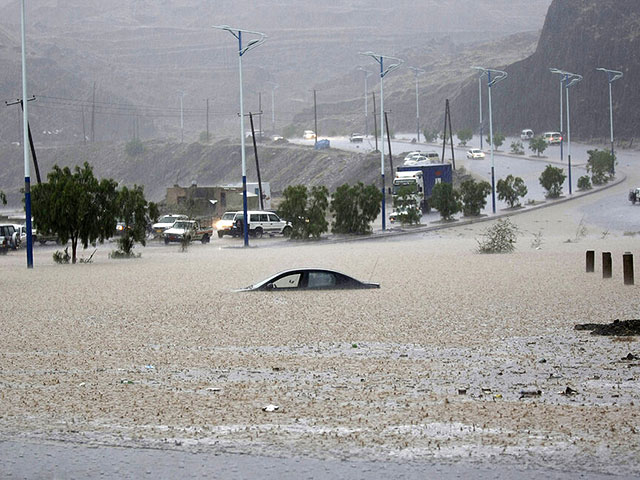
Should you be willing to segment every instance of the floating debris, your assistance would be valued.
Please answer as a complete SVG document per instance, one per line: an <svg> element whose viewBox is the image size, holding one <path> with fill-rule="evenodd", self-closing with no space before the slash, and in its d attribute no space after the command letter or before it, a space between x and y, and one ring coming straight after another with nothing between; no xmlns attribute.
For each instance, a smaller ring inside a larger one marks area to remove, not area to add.
<svg viewBox="0 0 640 480"><path fill-rule="evenodd" d="M262 410L266 412L275 412L280 411L280 406L271 404L270 404L263 407Z"/></svg>

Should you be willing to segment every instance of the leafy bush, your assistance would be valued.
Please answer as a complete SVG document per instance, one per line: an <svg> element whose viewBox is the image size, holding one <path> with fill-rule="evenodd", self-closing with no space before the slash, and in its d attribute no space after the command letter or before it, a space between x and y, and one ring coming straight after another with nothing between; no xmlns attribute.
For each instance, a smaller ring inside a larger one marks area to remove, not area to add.
<svg viewBox="0 0 640 480"><path fill-rule="evenodd" d="M499 149L502 145L504 142L505 138L504 134L503 134L499 132L493 134L494 146L495 149ZM491 144L490 134L489 136L488 134L487 139L486 138L487 143Z"/></svg>
<svg viewBox="0 0 640 480"><path fill-rule="evenodd" d="M307 238L311 237L318 238L328 229L328 223L326 219L326 214L328 206L328 198L329 194L327 188L323 186L318 186L312 187L310 197L306 185L288 186L283 193L284 200L281 203L278 212L281 217L290 221L292 225L291 238Z"/></svg>
<svg viewBox="0 0 640 480"><path fill-rule="evenodd" d="M378 188L373 185L367 185L365 188L364 183L360 182L352 187L346 184L339 187L333 196L330 209L334 216L331 230L335 233L364 234L371 232L371 223L376 219L380 212L382 199L382 193Z"/></svg>
<svg viewBox="0 0 640 480"><path fill-rule="evenodd" d="M519 231L518 227L508 219L500 219L483 233L481 239L476 239L478 246L478 252L490 254L495 253L512 253L515 249L515 245Z"/></svg>
<svg viewBox="0 0 640 480"><path fill-rule="evenodd" d="M60 251L57 251L53 253L53 259L55 263L60 264L68 264L70 261L71 257L68 252L68 247L65 247L64 252Z"/></svg>
<svg viewBox="0 0 640 480"><path fill-rule="evenodd" d="M511 143L511 153L519 155L524 155L524 146L522 142L517 140Z"/></svg>
<svg viewBox="0 0 640 480"><path fill-rule="evenodd" d="M202 131L199 135L199 142L201 143L205 143L205 144L210 142L210 138L211 136L206 131Z"/></svg>
<svg viewBox="0 0 640 480"><path fill-rule="evenodd" d="M481 210L486 206L486 197L491 191L491 185L485 181L476 182L474 179L463 181L460 187L461 200L463 204L462 212L466 216L475 216L479 215Z"/></svg>
<svg viewBox="0 0 640 480"><path fill-rule="evenodd" d="M453 215L461 211L462 207L462 203L460 200L460 193L454 189L451 183L437 183L432 190L432 195L430 200L431 206L439 211L441 216L445 220L450 220Z"/></svg>
<svg viewBox="0 0 640 480"><path fill-rule="evenodd" d="M137 138L135 138L126 143L125 147L125 151L128 156L133 157L143 154L145 150L145 147L141 140Z"/></svg>
<svg viewBox="0 0 640 480"><path fill-rule="evenodd" d="M498 180L496 188L499 200L505 200L511 208L520 204L519 198L523 197L527 194L528 190L522 178L520 177L515 177L510 174L504 179Z"/></svg>
<svg viewBox="0 0 640 480"><path fill-rule="evenodd" d="M394 207L397 213L397 218L400 223L404 225L407 224L419 224L422 216L418 203L414 194L415 190L409 186L404 186L398 189L397 195L394 199Z"/></svg>
<svg viewBox="0 0 640 480"><path fill-rule="evenodd" d="M152 218L154 213L157 217L157 205L147 203L144 194L144 187L135 185L130 189L124 185L119 192L116 200L117 206L117 214L124 224L123 235L118 241L119 250L123 253L125 257L131 257L135 242L139 242L142 246L146 245L146 231L147 225Z"/></svg>
<svg viewBox="0 0 640 480"><path fill-rule="evenodd" d="M589 177L590 176L585 175L578 178L577 185L579 190L590 190L592 187L591 181Z"/></svg>
<svg viewBox="0 0 640 480"><path fill-rule="evenodd" d="M425 142L428 143L433 143L437 140L439 136L439 132L434 130L434 131L429 130L425 129L423 132L423 134L425 138Z"/></svg>
<svg viewBox="0 0 640 480"><path fill-rule="evenodd" d="M549 198L558 198L562 192L562 186L566 178L566 176L561 168L553 166L549 164L542 173L539 178L539 182L547 192L546 197Z"/></svg>
<svg viewBox="0 0 640 480"><path fill-rule="evenodd" d="M529 140L529 148L539 157L546 149L548 145L545 139L541 136L537 136Z"/></svg>
<svg viewBox="0 0 640 480"><path fill-rule="evenodd" d="M606 183L613 178L613 172L615 157L611 152L596 149L587 151L589 158L587 164L587 172L591 172L591 179L594 185L601 185Z"/></svg>
<svg viewBox="0 0 640 480"><path fill-rule="evenodd" d="M473 136L473 132L470 128L466 128L466 129L459 130L456 134L459 140L461 146L466 146L467 142L471 140Z"/></svg>
<svg viewBox="0 0 640 480"><path fill-rule="evenodd" d="M288 139L293 138L299 136L301 136L301 133L297 127L293 125L287 125L283 130L282 134L283 138Z"/></svg>

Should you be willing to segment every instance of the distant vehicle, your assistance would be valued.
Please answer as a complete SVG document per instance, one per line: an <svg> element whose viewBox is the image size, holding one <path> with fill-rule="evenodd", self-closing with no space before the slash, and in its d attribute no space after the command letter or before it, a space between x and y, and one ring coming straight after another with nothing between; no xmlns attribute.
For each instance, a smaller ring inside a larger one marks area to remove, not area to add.
<svg viewBox="0 0 640 480"><path fill-rule="evenodd" d="M466 156L470 159L483 159L485 158L485 154L482 150L475 148L471 148L473 149L468 150Z"/></svg>
<svg viewBox="0 0 640 480"><path fill-rule="evenodd" d="M399 210L393 210L389 216L389 220L391 224L395 223L399 220L399 216L401 215L405 215L409 212L407 210L403 210L397 211Z"/></svg>
<svg viewBox="0 0 640 480"><path fill-rule="evenodd" d="M171 242L181 242L188 236L191 241L200 241L204 244L209 243L213 232L213 228L202 228L198 222L193 220L177 220L172 226L163 232L163 236L165 244L169 244Z"/></svg>
<svg viewBox="0 0 640 480"><path fill-rule="evenodd" d="M333 270L313 268L301 268L283 271L260 282L236 291L260 291L289 290L293 291L307 289L321 290L330 289L367 289L380 288L379 283L362 282L342 273Z"/></svg>
<svg viewBox="0 0 640 480"><path fill-rule="evenodd" d="M635 202L640 202L640 187L630 190L628 199L635 205L637 203Z"/></svg>
<svg viewBox="0 0 640 480"><path fill-rule="evenodd" d="M292 228L290 223L282 219L275 213L266 211L248 211L249 219L249 235L260 239L265 234L282 234L287 237L291 234ZM234 237L242 236L244 233L244 213L241 211L235 213L233 220L233 225L228 233L224 234L230 234Z"/></svg>
<svg viewBox="0 0 640 480"><path fill-rule="evenodd" d="M189 218L185 215L177 214L169 214L160 218L157 223L152 224L152 230L155 235L161 235L166 229L170 227L178 220L186 220Z"/></svg>
<svg viewBox="0 0 640 480"><path fill-rule="evenodd" d="M13 224L0 224L0 249L2 249L2 253L6 253L8 249L17 250L20 245L20 234L16 230Z"/></svg>
<svg viewBox="0 0 640 480"><path fill-rule="evenodd" d="M312 140L316 139L316 134L314 131L310 130L305 130L303 133L303 139L308 140Z"/></svg>
<svg viewBox="0 0 640 480"><path fill-rule="evenodd" d="M563 138L561 133L557 132L547 132L543 134L543 136L544 140L550 145L558 144L562 143Z"/></svg>
<svg viewBox="0 0 640 480"><path fill-rule="evenodd" d="M327 139L321 139L316 142L314 148L317 150L327 149L330 148L330 141Z"/></svg>
<svg viewBox="0 0 640 480"><path fill-rule="evenodd" d="M364 135L363 135L359 133L352 133L350 137L350 142L355 143L362 143L364 140Z"/></svg>
<svg viewBox="0 0 640 480"><path fill-rule="evenodd" d="M422 163L427 164L435 164L440 163L440 158L438 153L434 151L414 151L406 155L404 161L404 166L411 166Z"/></svg>
<svg viewBox="0 0 640 480"><path fill-rule="evenodd" d="M439 183L452 183L452 168L451 164L429 164L425 165L401 166L397 167L395 177L392 184L392 195L395 202L402 188L409 188L413 202L424 214L429 213L431 208L429 203L432 193L433 187Z"/></svg>
<svg viewBox="0 0 640 480"><path fill-rule="evenodd" d="M526 129L522 130L520 137L522 141L527 141L533 138L534 137L534 133L533 130L529 129Z"/></svg>
<svg viewBox="0 0 640 480"><path fill-rule="evenodd" d="M18 239L19 237L20 244L26 244L27 238L27 234L26 225L14 224L13 225L14 228L18 234ZM33 234L33 229L32 231L32 236Z"/></svg>
<svg viewBox="0 0 640 480"><path fill-rule="evenodd" d="M221 238L225 235L229 235L233 226L235 215L239 212L233 211L225 212L215 225L215 228L217 232L218 237Z"/></svg>
<svg viewBox="0 0 640 480"><path fill-rule="evenodd" d="M272 135L271 138L271 140L275 142L278 141L284 140L284 137L279 135Z"/></svg>

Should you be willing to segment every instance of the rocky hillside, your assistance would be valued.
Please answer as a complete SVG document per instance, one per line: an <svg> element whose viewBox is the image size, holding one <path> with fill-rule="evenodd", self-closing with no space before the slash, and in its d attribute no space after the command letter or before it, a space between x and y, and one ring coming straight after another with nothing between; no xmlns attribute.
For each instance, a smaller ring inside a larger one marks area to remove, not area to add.
<svg viewBox="0 0 640 480"><path fill-rule="evenodd" d="M505 62L490 65L508 71L509 77L493 89L494 128L505 133L515 134L524 128L531 128L538 132L559 129L560 77L549 72L551 67L583 75L584 80L570 89L572 138L605 140L609 138L609 103L607 77L603 72L596 71L597 66L622 71L625 76L613 84L614 114L616 138L630 140L640 134L640 92L636 86L640 77L640 58L636 54L640 49L640 3L636 0L554 0L549 9L536 51L530 57L510 65ZM453 117L458 126L477 126L478 97L477 79L469 80L453 103Z"/></svg>

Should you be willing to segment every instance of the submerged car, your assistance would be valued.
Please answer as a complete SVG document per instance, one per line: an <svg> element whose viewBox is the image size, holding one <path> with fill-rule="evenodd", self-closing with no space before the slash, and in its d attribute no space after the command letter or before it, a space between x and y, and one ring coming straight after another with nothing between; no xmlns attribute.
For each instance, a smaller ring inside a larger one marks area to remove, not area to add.
<svg viewBox="0 0 640 480"><path fill-rule="evenodd" d="M316 268L301 268L283 271L260 282L237 291L291 290L314 289L314 290L327 289L364 289L381 288L378 283L363 282L355 279L347 275L333 270Z"/></svg>
<svg viewBox="0 0 640 480"><path fill-rule="evenodd" d="M485 158L485 154L482 150L475 148L471 148L473 149L468 150L466 156L467 154L467 158L472 159L483 159Z"/></svg>

